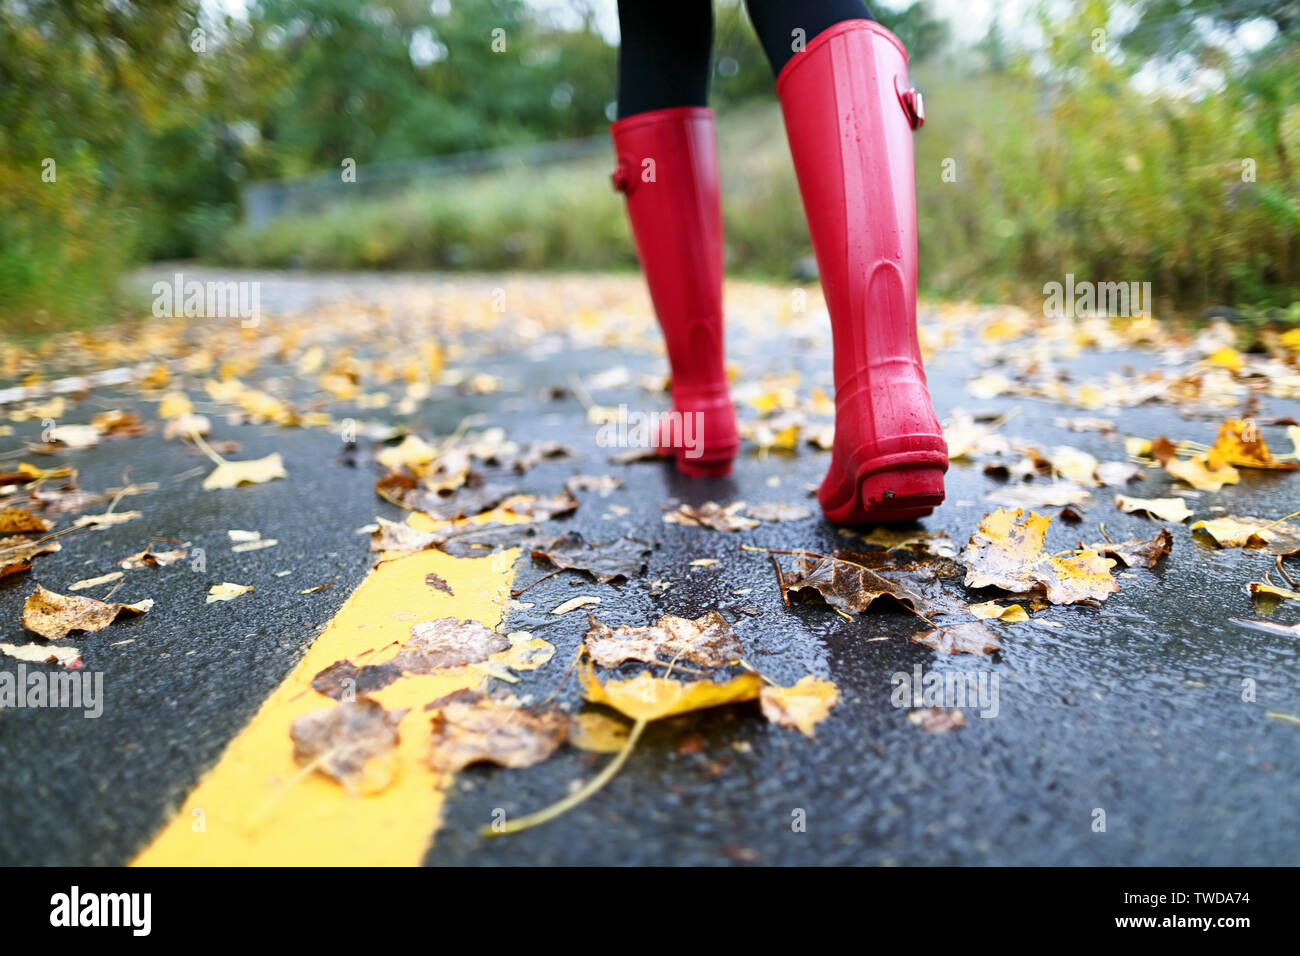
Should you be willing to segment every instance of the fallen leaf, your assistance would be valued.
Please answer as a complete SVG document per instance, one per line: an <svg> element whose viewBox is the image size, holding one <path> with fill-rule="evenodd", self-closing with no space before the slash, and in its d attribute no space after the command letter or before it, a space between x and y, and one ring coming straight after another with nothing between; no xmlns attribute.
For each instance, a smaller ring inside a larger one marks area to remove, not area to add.
<svg viewBox="0 0 1300 956"><path fill-rule="evenodd" d="M62 667L76 669L81 664L81 652L75 647L56 645L43 645L33 644L17 645L9 643L0 643L0 653L21 661L36 663L55 663Z"/></svg>
<svg viewBox="0 0 1300 956"><path fill-rule="evenodd" d="M535 670L543 666L553 658L555 651L554 645L541 638L533 637L525 631L506 635L510 643L510 650L504 659L507 666L516 671L528 671Z"/></svg>
<svg viewBox="0 0 1300 956"><path fill-rule="evenodd" d="M681 660L709 667L720 667L739 659L743 654L743 650L731 626L716 609L694 620L669 615L661 617L655 625L637 627L624 625L614 629L589 614L589 628L584 639L584 651L600 666L613 668L629 660L657 663Z"/></svg>
<svg viewBox="0 0 1300 956"><path fill-rule="evenodd" d="M249 592L255 588L251 585L247 586L226 582L221 584L210 586L205 603L212 603L220 601L228 601Z"/></svg>
<svg viewBox="0 0 1300 956"><path fill-rule="evenodd" d="M1300 527L1283 519L1273 521L1256 517L1229 515L1221 518L1198 521L1192 525L1192 531L1202 531L1221 547L1263 551L1270 554L1285 556L1300 553Z"/></svg>
<svg viewBox="0 0 1300 956"><path fill-rule="evenodd" d="M110 583L123 577L123 572L119 571L114 571L95 578L80 580L68 586L68 591L77 591L99 586L105 584Z"/></svg>
<svg viewBox="0 0 1300 956"><path fill-rule="evenodd" d="M964 653L980 655L1000 650L1001 645L997 636L988 626L980 621L973 621L948 627L936 628L929 631L914 634L910 637L912 642L928 646L941 653L952 654Z"/></svg>
<svg viewBox="0 0 1300 956"><path fill-rule="evenodd" d="M158 552L146 550L127 556L117 562L120 567L129 570L151 567L168 566L185 559L189 554L188 549L183 548Z"/></svg>
<svg viewBox="0 0 1300 956"><path fill-rule="evenodd" d="M1293 600L1300 601L1300 592L1293 589L1273 584L1266 576L1266 581L1249 581L1245 588L1252 596L1270 598L1277 601L1286 600Z"/></svg>
<svg viewBox="0 0 1300 956"><path fill-rule="evenodd" d="M1028 620L1029 616L1020 604L1001 605L994 601L969 606L969 611L978 618L985 619L995 619L1010 623L1016 623Z"/></svg>
<svg viewBox="0 0 1300 956"><path fill-rule="evenodd" d="M995 587L1015 593L1024 593L1043 588L1049 601L1055 604L1068 604L1091 600L1102 601L1120 587L1109 572L1115 562L1093 551L1063 552L1048 555L1043 549L1050 516L1030 512L1026 517L1023 510L1000 509L984 517L961 556L960 561L968 569L963 583L970 588Z"/></svg>
<svg viewBox="0 0 1300 956"><path fill-rule="evenodd" d="M707 527L715 530L731 532L756 528L761 522L739 515L740 511L746 507L742 500L726 506L710 501L697 507L682 504L664 514L663 519L665 523L689 526Z"/></svg>
<svg viewBox="0 0 1300 956"><path fill-rule="evenodd" d="M647 671L627 680L614 680L602 684L595 676L594 666L579 667L584 698L590 702L603 704L635 720L651 721L674 715L758 698L763 685L762 678L752 673L742 674L724 683L709 681L684 682L669 678L655 678Z"/></svg>
<svg viewBox="0 0 1300 956"><path fill-rule="evenodd" d="M588 543L577 531L571 531L557 539L546 548L533 550L531 554L534 559L547 561L558 568L584 571L601 583L607 583L640 575L646 567L646 556L651 548L643 543L625 538L604 544Z"/></svg>
<svg viewBox="0 0 1300 956"><path fill-rule="evenodd" d="M1208 461L1227 465L1258 469L1281 470L1300 470L1300 464L1289 461L1280 461L1273 457L1256 424L1251 421L1230 419L1220 426L1215 441L1207 455Z"/></svg>
<svg viewBox="0 0 1300 956"><path fill-rule="evenodd" d="M909 722L920 727L927 733L944 733L963 728L967 725L964 714L960 709L945 710L944 708L919 708L910 711L908 715Z"/></svg>
<svg viewBox="0 0 1300 956"><path fill-rule="evenodd" d="M109 512L97 515L81 515L73 521L73 527L93 527L98 528L115 526L142 517L142 513L138 511L128 511L124 512Z"/></svg>
<svg viewBox="0 0 1300 956"><path fill-rule="evenodd" d="M1129 568L1152 568L1171 551L1173 540L1172 534L1166 529L1162 529L1156 538L1148 540L1132 539L1120 542L1104 541L1086 545L1080 542L1079 549L1094 551L1100 554L1116 558Z"/></svg>
<svg viewBox="0 0 1300 956"><path fill-rule="evenodd" d="M34 540L25 536L19 535L0 539L0 578L30 569L33 558L42 554L57 552L61 550L61 545L56 540Z"/></svg>
<svg viewBox="0 0 1300 956"><path fill-rule="evenodd" d="M65 595L50 591L38 584L22 606L21 621L23 626L48 640L56 640L73 631L97 632L108 626L123 612L139 614L145 613L154 605L151 599L132 604L110 603L86 597Z"/></svg>
<svg viewBox="0 0 1300 956"><path fill-rule="evenodd" d="M921 598L904 587L863 566L836 556L814 556L800 554L795 556L792 570L783 575L785 592L795 594L807 589L815 590L827 604L853 614L864 612L877 600L882 598L918 611L923 609L924 603Z"/></svg>
<svg viewBox="0 0 1300 956"><path fill-rule="evenodd" d="M796 728L810 738L815 736L815 725L827 717L839 699L839 691L833 683L808 674L791 687L765 685L760 692L760 706L765 717L777 725Z"/></svg>
<svg viewBox="0 0 1300 956"><path fill-rule="evenodd" d="M608 754L617 753L626 746L630 728L625 722L610 715L594 711L586 711L574 718L570 727L569 742L572 746L588 752Z"/></svg>
<svg viewBox="0 0 1300 956"><path fill-rule="evenodd" d="M581 607L600 604L602 600L596 596L578 596L562 603L548 612L553 615L561 615Z"/></svg>
<svg viewBox="0 0 1300 956"><path fill-rule="evenodd" d="M328 708L312 711L296 719L290 727L294 758L300 765L308 765L339 782L351 793L367 795L382 792L396 779L398 768L396 749L399 739L398 727L407 710L387 710L372 698L362 697L354 701L345 701Z"/></svg>
<svg viewBox="0 0 1300 956"><path fill-rule="evenodd" d="M1170 475L1199 490L1208 491L1218 491L1228 484L1236 484L1239 480L1239 473L1232 465L1220 462L1212 462L1207 455L1198 455L1188 459L1171 458L1164 463L1164 468Z"/></svg>
<svg viewBox="0 0 1300 956"><path fill-rule="evenodd" d="M223 461L204 479L202 486L205 490L228 489L247 484L258 484L281 478L287 478L281 455L277 452L260 459L244 461Z"/></svg>
<svg viewBox="0 0 1300 956"><path fill-rule="evenodd" d="M391 662L405 672L415 674L431 674L441 669L459 667L483 661L493 654L508 649L510 644L506 637L474 620L462 621L454 616L416 623L410 629L411 637Z"/></svg>
<svg viewBox="0 0 1300 956"><path fill-rule="evenodd" d="M54 523L46 519L33 515L21 508L15 507L7 507L0 511L0 534L9 535L24 534L30 532L42 533L52 528Z"/></svg>
<svg viewBox="0 0 1300 956"><path fill-rule="evenodd" d="M1116 495L1114 504L1124 513L1141 514L1167 521L1183 522L1194 513L1188 508L1184 499L1175 497L1171 498L1147 499Z"/></svg>
<svg viewBox="0 0 1300 956"><path fill-rule="evenodd" d="M569 716L557 708L534 713L513 704L485 698L474 702L452 701L432 713L432 732L429 761L434 770L444 774L457 772L474 763L487 762L510 768L527 767L547 759L565 740L569 732Z"/></svg>
<svg viewBox="0 0 1300 956"><path fill-rule="evenodd" d="M570 477L565 483L565 488L571 493L576 493L580 491L596 491L602 498L606 497L622 485L621 479L611 475L596 476L580 474Z"/></svg>

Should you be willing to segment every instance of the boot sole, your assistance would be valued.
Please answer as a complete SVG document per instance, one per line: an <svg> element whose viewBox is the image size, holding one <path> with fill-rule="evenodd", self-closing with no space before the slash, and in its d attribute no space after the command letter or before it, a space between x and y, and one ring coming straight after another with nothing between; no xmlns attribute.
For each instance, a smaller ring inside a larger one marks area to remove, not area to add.
<svg viewBox="0 0 1300 956"><path fill-rule="evenodd" d="M832 523L848 525L893 523L908 521L931 514L945 499L944 478L948 463L946 453L909 452L871 461L861 469L852 484L844 481L828 495L819 494L824 513Z"/></svg>

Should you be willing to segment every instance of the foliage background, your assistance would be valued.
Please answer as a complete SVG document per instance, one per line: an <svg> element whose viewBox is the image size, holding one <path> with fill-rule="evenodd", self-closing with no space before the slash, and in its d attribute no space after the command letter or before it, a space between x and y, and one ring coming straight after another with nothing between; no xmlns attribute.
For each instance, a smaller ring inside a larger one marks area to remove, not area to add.
<svg viewBox="0 0 1300 956"><path fill-rule="evenodd" d="M415 185L409 193L276 220L261 229L239 221L243 184L337 169L342 156L362 165L603 133L613 98L617 51L598 30L593 6L573 0L563 25L523 0L250 0L244 17L222 15L196 0L0 0L0 325L27 332L90 322L118 309L116 277L143 260L201 257L215 263L322 268L632 268L636 264L618 196L608 188L607 161L582 160L543 169L517 168ZM1292 304L1300 297L1300 4L1293 1L1092 0L1039 13L1031 45L995 28L972 49L957 46L923 4L875 11L909 46L930 119L916 139L923 282L933 293L1028 298L1067 272L1101 281L1150 281L1163 305L1195 313L1218 304L1300 318ZM738 5L719 2L713 93L723 140L729 263L737 272L786 278L803 269L810 248L766 63ZM1243 52L1234 31L1249 23L1270 25L1272 41ZM492 52L490 30L506 30L507 52ZM57 161L57 182L40 179L46 157ZM955 183L940 178L945 159L954 159ZM1254 161L1254 182L1242 178L1244 159ZM1107 30L1105 50L1095 50L1097 28Z"/></svg>

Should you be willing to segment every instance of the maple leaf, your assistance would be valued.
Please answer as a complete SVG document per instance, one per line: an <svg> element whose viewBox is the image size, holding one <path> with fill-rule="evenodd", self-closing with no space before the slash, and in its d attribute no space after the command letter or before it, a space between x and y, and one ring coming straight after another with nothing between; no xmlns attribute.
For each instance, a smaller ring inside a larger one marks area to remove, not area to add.
<svg viewBox="0 0 1300 956"><path fill-rule="evenodd" d="M809 589L816 591L827 604L852 614L862 613L876 601L883 598L919 612L923 610L924 603L920 597L904 587L861 565L837 555L832 556L799 554L794 557L793 570L782 575L785 593L793 594Z"/></svg>
<svg viewBox="0 0 1300 956"><path fill-rule="evenodd" d="M1289 461L1279 461L1273 456L1254 422L1230 419L1220 426L1216 439L1207 455L1208 461L1227 465L1257 469L1280 470L1300 470L1300 463Z"/></svg>
<svg viewBox="0 0 1300 956"><path fill-rule="evenodd" d="M1000 509L984 517L959 558L967 570L964 582L970 588L996 587L1016 594L1045 589L1048 600L1057 605L1091 600L1100 601L1119 589L1109 570L1116 563L1095 552L1086 550L1049 554L1044 551L1046 532L1052 518L1031 511L1026 518L1023 509Z"/></svg>
<svg viewBox="0 0 1300 956"><path fill-rule="evenodd" d="M290 729L294 759L301 765L308 765L339 782L352 794L371 794L383 791L395 780L398 771L396 748L399 741L398 727L407 710L388 710L372 698L361 697L356 700L340 702L331 707L309 712L294 721Z"/></svg>
<svg viewBox="0 0 1300 956"><path fill-rule="evenodd" d="M543 548L532 550L531 555L534 559L546 561L561 569L571 569L586 572L602 584L641 575L645 569L649 546L641 542L624 538L606 544L588 543L577 531L570 531Z"/></svg>
<svg viewBox="0 0 1300 956"><path fill-rule="evenodd" d="M713 610L693 620L670 615L661 617L656 624L642 627L621 626L616 629L602 623L589 613L589 628L584 639L584 651L597 663L604 667L615 667L629 660L658 663L679 659L709 667L720 667L739 659L744 652L731 626L719 611Z"/></svg>
<svg viewBox="0 0 1300 956"><path fill-rule="evenodd" d="M38 584L23 605L21 620L23 626L48 640L60 639L73 631L95 632L105 628L125 612L137 614L145 613L154 605L152 599L130 604L105 602L83 596L65 595L50 591Z"/></svg>
<svg viewBox="0 0 1300 956"><path fill-rule="evenodd" d="M432 730L429 761L434 770L443 773L457 772L474 763L487 762L510 768L528 767L546 759L564 742L569 732L570 717L557 707L533 713L513 703L484 698L473 702L454 700L435 710L431 716Z"/></svg>
<svg viewBox="0 0 1300 956"><path fill-rule="evenodd" d="M840 698L839 692L834 684L813 675L807 675L790 687L765 685L760 692L760 705L764 716L777 725L796 728L810 738L815 736L815 726L827 717Z"/></svg>

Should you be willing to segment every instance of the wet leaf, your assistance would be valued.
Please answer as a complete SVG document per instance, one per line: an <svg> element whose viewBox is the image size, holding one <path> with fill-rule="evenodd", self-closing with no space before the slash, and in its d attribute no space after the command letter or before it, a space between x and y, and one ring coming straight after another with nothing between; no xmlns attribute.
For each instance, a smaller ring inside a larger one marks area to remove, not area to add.
<svg viewBox="0 0 1300 956"><path fill-rule="evenodd" d="M1019 508L1039 508L1086 504L1092 500L1092 495L1087 489L1069 481L1058 481L1047 484L1017 484L994 490L986 496L989 501L1003 506Z"/></svg>
<svg viewBox="0 0 1300 956"><path fill-rule="evenodd" d="M602 684L596 677L593 666L580 667L579 672L585 700L605 705L635 720L651 721L674 715L727 704L757 699L764 684L757 674L746 673L724 683L709 681L683 682L675 679L654 677L647 671L627 680L612 680Z"/></svg>
<svg viewBox="0 0 1300 956"><path fill-rule="evenodd" d="M183 548L156 552L147 549L118 560L118 565L127 570L132 570L147 567L153 567L168 566L185 559L189 553L188 549Z"/></svg>
<svg viewBox="0 0 1300 956"><path fill-rule="evenodd" d="M517 495L509 497L500 502L501 508L534 521L543 521L572 514L579 506L579 500L567 490L559 494L547 496Z"/></svg>
<svg viewBox="0 0 1300 956"><path fill-rule="evenodd" d="M963 728L967 725L964 714L960 709L928 708L918 708L910 711L908 715L909 722L919 727L927 733L944 733Z"/></svg>
<svg viewBox="0 0 1300 956"><path fill-rule="evenodd" d="M961 555L960 561L966 566L965 586L973 588L996 587L1016 594L1045 589L1047 599L1055 605L1102 600L1119 589L1109 570L1116 563L1090 550L1049 554L1044 551L1045 536L1051 517L1031 512L1026 517L1023 510L1000 509L985 517Z"/></svg>
<svg viewBox="0 0 1300 956"><path fill-rule="evenodd" d="M474 763L487 762L510 768L527 767L547 759L565 740L569 732L570 717L556 707L535 714L511 703L485 698L474 702L452 701L434 711L431 718L432 732L429 761L434 770L443 773L455 773Z"/></svg>
<svg viewBox="0 0 1300 956"><path fill-rule="evenodd" d="M969 606L969 611L978 618L985 619L994 619L1009 623L1016 623L1029 620L1029 615L1020 604L1001 605L994 601Z"/></svg>
<svg viewBox="0 0 1300 956"><path fill-rule="evenodd" d="M510 643L506 637L474 620L463 621L455 617L446 617L435 620L417 623L411 627L411 639L406 642L391 663L405 672L415 674L431 674L441 669L459 667L483 661L493 654L509 649Z"/></svg>
<svg viewBox="0 0 1300 956"><path fill-rule="evenodd" d="M564 602L551 610L549 613L553 615L562 615L578 608L600 604L601 600L598 596L581 595Z"/></svg>
<svg viewBox="0 0 1300 956"><path fill-rule="evenodd" d="M661 617L655 625L637 627L624 625L614 629L589 614L589 628L584 639L584 650L590 658L603 667L616 667L630 659L650 663L663 663L680 660L708 667L720 667L739 659L744 652L731 626L716 609L694 620L669 615Z"/></svg>
<svg viewBox="0 0 1300 956"><path fill-rule="evenodd" d="M541 638L536 638L526 632L516 632L506 635L511 645L509 651L504 660L507 666L516 671L528 671L535 670L543 666L553 658L555 651L555 646Z"/></svg>
<svg viewBox="0 0 1300 956"><path fill-rule="evenodd" d="M620 752L626 745L630 729L629 725L623 721L610 715L594 711L586 711L574 718L570 728L569 743L576 748L593 753L611 754Z"/></svg>
<svg viewBox="0 0 1300 956"><path fill-rule="evenodd" d="M839 691L833 683L808 674L791 687L765 685L760 692L760 704L763 714L771 722L781 726L796 728L810 738L815 736L815 726L829 715L831 710L839 700Z"/></svg>
<svg viewBox="0 0 1300 956"><path fill-rule="evenodd" d="M596 491L601 498L608 497L613 491L622 486L622 480L612 475L593 476L593 475L580 474L570 477L565 484L565 488L571 493L575 494L581 491Z"/></svg>
<svg viewBox="0 0 1300 956"><path fill-rule="evenodd" d="M396 779L398 768L396 749L399 739L398 727L407 710L387 710L372 698L362 697L354 701L346 701L301 716L291 724L290 734L294 747L294 759L301 765L308 765L339 782L351 793L367 795L382 792Z"/></svg>
<svg viewBox="0 0 1300 956"><path fill-rule="evenodd" d="M663 518L665 523L680 525L706 527L715 530L731 532L756 528L760 522L743 516L739 513L746 506L742 500L726 506L710 501L698 507L683 504L665 514Z"/></svg>
<svg viewBox="0 0 1300 956"><path fill-rule="evenodd" d="M911 642L928 646L941 653L951 654L966 653L976 655L982 655L1000 650L1001 646L998 637L987 625L980 621L972 621L952 626L937 628L924 632L911 635Z"/></svg>
<svg viewBox="0 0 1300 956"><path fill-rule="evenodd" d="M19 535L0 539L0 578L30 569L32 560L37 556L60 551L62 546L53 539L46 540L32 539L26 536Z"/></svg>
<svg viewBox="0 0 1300 956"><path fill-rule="evenodd" d="M1115 504L1123 513L1144 514L1164 521L1183 522L1194 513L1188 508L1184 499L1175 497L1154 499L1135 498L1116 494Z"/></svg>
<svg viewBox="0 0 1300 956"><path fill-rule="evenodd" d="M23 626L48 640L57 640L74 631L96 632L105 628L124 613L145 614L153 605L152 599L133 604L109 603L86 597L61 594L47 590L38 584L23 605L21 620Z"/></svg>
<svg viewBox="0 0 1300 956"><path fill-rule="evenodd" d="M1217 519L1198 521L1192 525L1192 531L1202 531L1221 547L1263 551L1270 554L1286 556L1300 553L1300 526L1291 523L1284 519L1272 520L1247 516L1228 515Z"/></svg>
<svg viewBox="0 0 1300 956"><path fill-rule="evenodd" d="M868 609L876 601L883 598L889 603L900 604L917 611L923 611L924 603L920 597L902 586L861 565L837 556L820 556L798 555L794 558L792 570L783 574L786 593L793 595L805 590L814 590L827 604L852 614L858 614Z"/></svg>
<svg viewBox="0 0 1300 956"><path fill-rule="evenodd" d="M546 561L558 568L584 571L602 583L639 576L645 569L650 548L644 543L624 538L603 544L589 543L577 531L571 531L554 541L547 548L532 550L533 559Z"/></svg>
<svg viewBox="0 0 1300 956"><path fill-rule="evenodd" d="M1129 568L1152 568L1163 558L1170 553L1173 541L1172 534L1166 529L1162 529L1156 538L1148 540L1132 539L1120 542L1104 541L1086 545L1080 542L1080 549L1094 551L1103 555L1116 558Z"/></svg>

